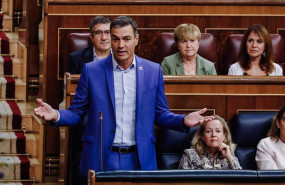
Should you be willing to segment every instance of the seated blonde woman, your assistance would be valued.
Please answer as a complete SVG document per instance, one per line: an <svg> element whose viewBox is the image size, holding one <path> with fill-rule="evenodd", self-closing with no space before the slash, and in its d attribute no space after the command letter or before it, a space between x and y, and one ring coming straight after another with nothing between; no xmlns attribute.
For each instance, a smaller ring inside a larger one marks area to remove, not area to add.
<svg viewBox="0 0 285 185"><path fill-rule="evenodd" d="M199 47L199 42L201 37L201 33L199 29L196 25L190 24L182 24L177 26L174 32L174 39L177 44L179 51L177 53L164 58L161 65L162 69L164 75L215 75L217 74L213 63L200 56L197 54Z"/></svg>
<svg viewBox="0 0 285 185"><path fill-rule="evenodd" d="M213 120L209 121L203 125L199 127L192 141L192 148L184 150L181 161L179 167L181 169L242 169L239 163L237 158L234 154L235 146L232 142L230 131L228 126L224 119L216 115L215 115Z"/></svg>
<svg viewBox="0 0 285 185"><path fill-rule="evenodd" d="M283 106L274 118L272 122L271 128L268 133L269 137L262 139L259 143L257 147L256 160L257 166L259 170L272 170L285 169L285 106Z"/></svg>

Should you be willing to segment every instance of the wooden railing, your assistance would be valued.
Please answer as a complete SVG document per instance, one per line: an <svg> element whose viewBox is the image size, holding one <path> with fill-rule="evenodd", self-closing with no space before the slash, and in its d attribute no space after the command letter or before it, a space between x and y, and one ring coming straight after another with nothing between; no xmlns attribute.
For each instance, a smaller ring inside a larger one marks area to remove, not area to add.
<svg viewBox="0 0 285 185"><path fill-rule="evenodd" d="M204 107L208 108L212 112L221 116L228 120L237 112L241 110L277 110L285 103L285 77L265 77L243 76L164 76L165 92L170 109L175 112L184 112L186 113L192 110L197 110ZM75 94L75 91L80 75L69 75L68 73L66 84L66 107L68 107L72 101Z"/></svg>

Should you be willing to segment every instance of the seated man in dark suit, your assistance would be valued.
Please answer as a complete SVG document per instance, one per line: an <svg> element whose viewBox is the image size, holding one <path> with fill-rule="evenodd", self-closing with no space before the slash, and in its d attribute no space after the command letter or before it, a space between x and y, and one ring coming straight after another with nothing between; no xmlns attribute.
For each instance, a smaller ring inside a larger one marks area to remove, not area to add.
<svg viewBox="0 0 285 185"><path fill-rule="evenodd" d="M110 25L111 21L109 17L103 16L97 16L90 20L90 39L92 40L93 46L85 48L81 50L76 51L69 54L68 59L66 72L68 72L72 74L80 74L84 64L92 61L96 61L100 59L104 58L110 55L111 54L110 37Z"/></svg>
<svg viewBox="0 0 285 185"><path fill-rule="evenodd" d="M75 51L69 54L68 59L66 72L73 74L80 74L83 67L85 63L92 62L108 57L111 53L110 32L110 27L111 21L109 17L103 16L97 16L92 18L90 22L90 38L93 44L94 45L80 50ZM69 167L69 176L68 183L71 185L87 184L86 178L82 176L79 172L79 162L81 154L81 139L83 135L85 128L86 121L82 121L81 123L69 129L70 136L69 141L70 145L69 146L69 150L71 154L68 157L70 162ZM88 119L87 113L84 120Z"/></svg>

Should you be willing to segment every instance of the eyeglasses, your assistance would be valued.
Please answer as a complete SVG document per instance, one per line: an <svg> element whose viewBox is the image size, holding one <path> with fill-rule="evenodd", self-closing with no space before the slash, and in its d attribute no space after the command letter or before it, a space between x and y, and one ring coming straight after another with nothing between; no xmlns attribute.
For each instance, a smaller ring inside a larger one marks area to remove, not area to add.
<svg viewBox="0 0 285 185"><path fill-rule="evenodd" d="M110 30L101 31L103 30L98 30L96 31L92 31L92 33L93 33L97 36L102 36L104 34L106 36L110 36Z"/></svg>

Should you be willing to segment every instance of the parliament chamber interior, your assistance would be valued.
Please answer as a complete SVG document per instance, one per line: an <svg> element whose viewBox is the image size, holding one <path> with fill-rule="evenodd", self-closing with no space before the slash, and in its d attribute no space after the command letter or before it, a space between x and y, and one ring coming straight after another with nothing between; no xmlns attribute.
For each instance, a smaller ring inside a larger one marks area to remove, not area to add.
<svg viewBox="0 0 285 185"><path fill-rule="evenodd" d="M182 170L178 168L183 151L189 147L198 127L190 128L188 134L155 126L155 145L158 170L142 170L94 171L90 169L88 183L92 185L97 184L153 184L158 185L167 184L196 184L285 185L285 170L258 170L255 160L258 142L266 137L274 116L285 103L285 78L281 76L237 76L227 75L231 65L237 61L242 38L249 26L253 24L263 25L269 32L276 61L285 72L285 1L275 0L268 1L262 0L119 0L1 0L0 24L1 28L0 86L0 184L19 185L41 184L46 185L77 185L82 146L81 140L85 127L84 121L76 126L64 127L54 127L50 122L35 116L33 109L37 107L36 99L41 99L55 109L67 109L72 103L80 75L67 73L66 69L69 54L92 45L89 28L90 20L97 15L109 16L111 20L122 15L128 16L135 20L138 27L139 41L135 49L135 55L160 64L163 58L178 52L173 32L178 24L189 23L197 25L201 32L198 54L214 64L217 75L163 75L165 94L170 111L179 114L187 114L206 107L208 111L204 115L218 115L225 119L230 129L233 141L236 145L235 154L243 170Z"/></svg>

